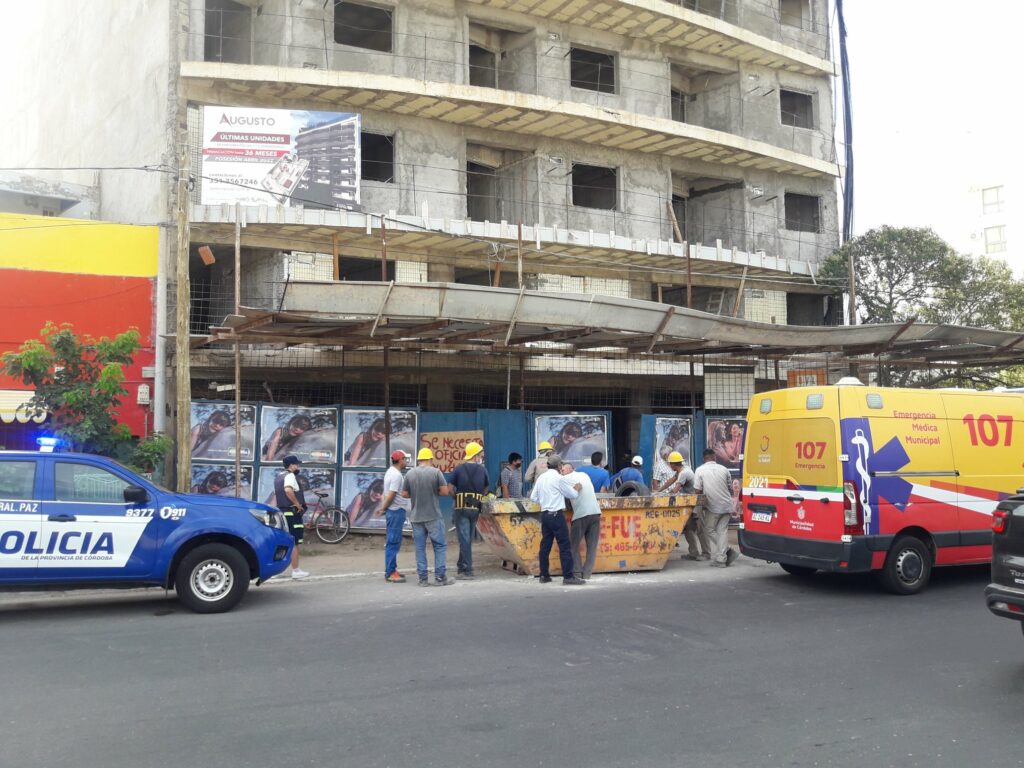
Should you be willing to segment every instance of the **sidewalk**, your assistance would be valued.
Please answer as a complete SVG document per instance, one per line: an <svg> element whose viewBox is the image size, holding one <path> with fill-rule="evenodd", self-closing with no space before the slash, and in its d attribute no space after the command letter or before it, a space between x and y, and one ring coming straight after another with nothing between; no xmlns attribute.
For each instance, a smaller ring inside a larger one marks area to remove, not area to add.
<svg viewBox="0 0 1024 768"><path fill-rule="evenodd" d="M385 538L383 534L350 533L341 543L335 545L323 544L311 531L307 531L305 540L300 549L300 567L309 572L312 577L384 577L384 546ZM491 578L525 578L501 567L501 561L484 541L475 541L473 547L474 570L478 579ZM398 557L398 569L411 581L415 581L416 573L414 544L411 537L405 535ZM450 575L454 577L458 555L458 542L454 531L449 531L446 564ZM682 549L677 549L669 558L666 568L679 559L686 551L684 541ZM735 530L729 530L730 545L738 550ZM433 570L433 553L428 541L427 552L428 562Z"/></svg>

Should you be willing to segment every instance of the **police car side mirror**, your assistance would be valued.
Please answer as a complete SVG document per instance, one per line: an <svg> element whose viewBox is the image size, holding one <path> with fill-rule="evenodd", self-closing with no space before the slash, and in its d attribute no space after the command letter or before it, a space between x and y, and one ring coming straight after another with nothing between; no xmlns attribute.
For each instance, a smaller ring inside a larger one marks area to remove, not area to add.
<svg viewBox="0 0 1024 768"><path fill-rule="evenodd" d="M125 487L123 493L125 502L131 504L143 504L149 501L149 494L145 489L139 486L130 485Z"/></svg>

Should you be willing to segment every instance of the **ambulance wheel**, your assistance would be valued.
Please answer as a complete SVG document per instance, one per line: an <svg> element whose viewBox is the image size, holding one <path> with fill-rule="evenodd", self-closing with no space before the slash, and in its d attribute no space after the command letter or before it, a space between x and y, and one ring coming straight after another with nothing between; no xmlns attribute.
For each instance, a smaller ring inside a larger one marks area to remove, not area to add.
<svg viewBox="0 0 1024 768"><path fill-rule="evenodd" d="M798 578L808 578L814 575L817 571L817 569L805 566L800 566L783 563L779 563L780 567L788 574Z"/></svg>
<svg viewBox="0 0 1024 768"><path fill-rule="evenodd" d="M249 587L249 567L244 556L235 548L226 544L212 543L197 547L186 555L179 564L175 576L175 587L179 601L189 609L198 613L217 613L229 611L240 602Z"/></svg>
<svg viewBox="0 0 1024 768"><path fill-rule="evenodd" d="M913 536L903 536L896 540L889 552L879 576L883 588L895 594L906 595L916 594L923 590L929 581L932 567L932 555L925 543Z"/></svg>

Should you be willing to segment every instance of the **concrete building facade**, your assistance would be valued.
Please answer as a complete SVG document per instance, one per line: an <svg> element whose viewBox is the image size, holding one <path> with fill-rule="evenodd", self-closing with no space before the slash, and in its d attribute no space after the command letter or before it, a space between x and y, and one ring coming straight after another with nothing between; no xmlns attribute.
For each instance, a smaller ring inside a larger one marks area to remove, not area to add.
<svg viewBox="0 0 1024 768"><path fill-rule="evenodd" d="M92 168L101 188L96 214L103 219L161 226L156 356L173 364L166 318L173 316L176 188L182 149L188 151L194 178L191 205L191 333L201 335L232 311L234 225L242 223L242 303L270 306L294 279L379 280L383 221L387 230L386 280L472 283L564 292L606 293L684 306L690 293L692 308L782 324L817 325L840 321L828 287L816 284L816 267L839 244L831 62L827 0L607 0L359 0L101 0L88 4L43 3L25 32L61 49L60 71L38 61L16 73L12 113L26 116L3 144L4 166ZM202 206L201 107L206 105L354 112L361 116L360 210ZM699 369L609 363L583 377L566 361L527 362L516 398L511 396L511 364L499 356L483 362L471 388L442 357L395 353L393 396L403 403L448 410L526 400L532 405L618 406L629 411L698 406ZM258 397L263 390L309 402L379 402L379 355L303 347L244 351L245 396ZM229 372L229 353L201 347L192 353L193 389L204 395ZM174 402L165 376L156 382L155 400ZM203 244L217 255L211 266L197 256Z"/></svg>

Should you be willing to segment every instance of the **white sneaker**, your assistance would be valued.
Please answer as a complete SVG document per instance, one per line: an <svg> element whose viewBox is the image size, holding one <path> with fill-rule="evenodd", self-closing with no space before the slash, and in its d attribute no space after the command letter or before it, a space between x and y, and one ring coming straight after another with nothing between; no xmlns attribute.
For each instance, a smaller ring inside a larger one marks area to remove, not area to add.
<svg viewBox="0 0 1024 768"><path fill-rule="evenodd" d="M291 578L296 580L300 579L304 579L310 575L309 573L303 570L297 568L292 570L291 574Z"/></svg>

